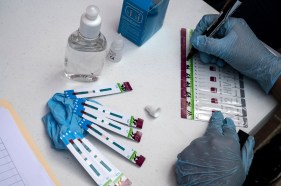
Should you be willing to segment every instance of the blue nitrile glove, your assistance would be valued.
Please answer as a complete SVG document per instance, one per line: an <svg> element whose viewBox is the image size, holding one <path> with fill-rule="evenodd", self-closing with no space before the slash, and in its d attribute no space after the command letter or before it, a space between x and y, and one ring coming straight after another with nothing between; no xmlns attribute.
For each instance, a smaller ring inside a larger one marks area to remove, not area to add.
<svg viewBox="0 0 281 186"><path fill-rule="evenodd" d="M224 61L243 74L257 81L266 93L269 92L281 74L281 58L274 55L269 51L255 35L243 19L233 18L229 18L218 31L214 38L207 37L202 34L218 16L216 15L205 15L198 24L191 38L191 42L194 47L200 51L199 54L201 61L205 63L216 63L221 67Z"/></svg>
<svg viewBox="0 0 281 186"><path fill-rule="evenodd" d="M52 142L52 146L56 149L65 149L67 148L61 140L60 137L64 132L68 130L75 131L78 133L83 134L84 130L78 125L79 121L83 119L79 116L73 113L74 104L74 100L66 97L63 95L65 94L57 93L48 101L48 106L50 110L50 113L46 114L42 119L48 133L49 137L50 137Z"/></svg>
<svg viewBox="0 0 281 186"><path fill-rule="evenodd" d="M236 132L236 128L232 120L228 118L224 118L221 112L214 112L209 122L208 128L203 136L194 140L178 155L178 159L176 165L177 184L182 186L197 185L235 186L242 185L245 179L251 164L253 156L254 140L253 136L249 136L241 151L240 150L239 138Z"/></svg>

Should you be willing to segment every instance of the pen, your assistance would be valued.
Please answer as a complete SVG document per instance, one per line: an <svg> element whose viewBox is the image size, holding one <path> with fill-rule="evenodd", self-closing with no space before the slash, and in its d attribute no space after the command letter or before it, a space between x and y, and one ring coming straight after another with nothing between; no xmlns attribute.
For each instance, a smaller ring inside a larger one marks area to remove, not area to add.
<svg viewBox="0 0 281 186"><path fill-rule="evenodd" d="M222 9L222 10L219 15L219 16L207 29L202 35L206 35L208 37L212 37L219 29L225 22L234 12L240 5L241 4L241 0L228 0ZM186 60L189 60L195 54L198 52L196 48L192 47L191 48L186 58Z"/></svg>
<svg viewBox="0 0 281 186"><path fill-rule="evenodd" d="M240 150L242 150L243 147L249 136L250 135L245 132L239 129L238 133L236 134L238 134L240 146Z"/></svg>

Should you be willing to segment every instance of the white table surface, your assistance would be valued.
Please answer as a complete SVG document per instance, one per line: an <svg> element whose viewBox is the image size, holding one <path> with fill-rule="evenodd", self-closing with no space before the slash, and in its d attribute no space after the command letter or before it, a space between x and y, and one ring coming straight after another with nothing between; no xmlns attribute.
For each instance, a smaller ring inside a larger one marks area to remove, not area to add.
<svg viewBox="0 0 281 186"><path fill-rule="evenodd" d="M50 0L46 1L26 0L11 0L0 2L0 99L6 99L14 106L29 132L62 185L77 185L82 186L95 185L94 182L82 167L68 151L58 151L51 148L50 143L41 119L48 111L46 105L48 100L54 93L88 84L76 82L66 79L63 75L64 54L68 36L78 28L80 17L88 5L95 4L100 8L102 20L102 32L106 37L109 45L116 35L122 6L122 0L85 0L81 1L73 0ZM169 5L163 27L149 40L143 46L138 47L126 39L122 62L116 63L106 62L101 78L94 84L99 85L111 83L129 81L134 90L128 93L96 98L102 103L107 106L126 113L130 113L144 119L143 136L140 143L136 143L113 134L117 138L124 143L134 148L141 154L145 156L146 160L141 168L134 165L90 136L86 137L100 149L102 153L132 181L135 186L153 185L170 186L176 183L174 169L177 154L194 139L202 135L206 128L208 122L192 121L180 118L180 31L181 27L194 28L203 14L217 12L201 0L171 0ZM254 133L270 115L277 105L277 101L270 96L264 94L255 82L246 80L246 93L249 127L243 131ZM155 119L150 118L143 109L147 104L162 108L162 112L159 118Z"/></svg>

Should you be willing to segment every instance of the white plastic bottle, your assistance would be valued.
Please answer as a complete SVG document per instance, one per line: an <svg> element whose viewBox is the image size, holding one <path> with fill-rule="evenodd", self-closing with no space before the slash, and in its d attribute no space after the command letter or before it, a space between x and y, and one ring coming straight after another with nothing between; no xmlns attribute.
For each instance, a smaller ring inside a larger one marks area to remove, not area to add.
<svg viewBox="0 0 281 186"><path fill-rule="evenodd" d="M81 16L80 26L78 30L73 33L69 36L66 50L64 66L64 72L66 77L78 81L96 81L100 75L104 65L104 62L107 42L105 36L100 32L101 24L101 18L99 14L99 10L95 5L91 5L86 8L86 12Z"/></svg>
<svg viewBox="0 0 281 186"><path fill-rule="evenodd" d="M106 59L112 62L119 62L121 60L122 56L122 54L124 46L124 42L122 37L121 34L120 34L118 38L112 42L106 57Z"/></svg>

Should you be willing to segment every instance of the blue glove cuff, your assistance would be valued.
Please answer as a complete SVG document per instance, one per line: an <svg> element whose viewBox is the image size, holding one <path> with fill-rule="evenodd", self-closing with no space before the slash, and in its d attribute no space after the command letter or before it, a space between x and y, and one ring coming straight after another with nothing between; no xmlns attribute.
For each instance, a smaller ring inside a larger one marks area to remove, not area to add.
<svg viewBox="0 0 281 186"><path fill-rule="evenodd" d="M281 58L274 56L267 60L265 60L265 63L271 64L267 66L269 67L265 69L264 69L256 74L256 78L258 82L265 92L266 93L268 94L274 85L275 83L281 75Z"/></svg>
<svg viewBox="0 0 281 186"><path fill-rule="evenodd" d="M56 149L66 149L66 147L63 142L60 138L62 134L69 130L82 134L84 133L84 130L79 126L79 122L83 119L81 117L75 114L74 114L73 110L74 106L74 100L69 98L65 98L64 94L56 93L48 102L48 106L50 110L50 113L46 114L42 119L45 126L48 134L51 140L52 147Z"/></svg>

